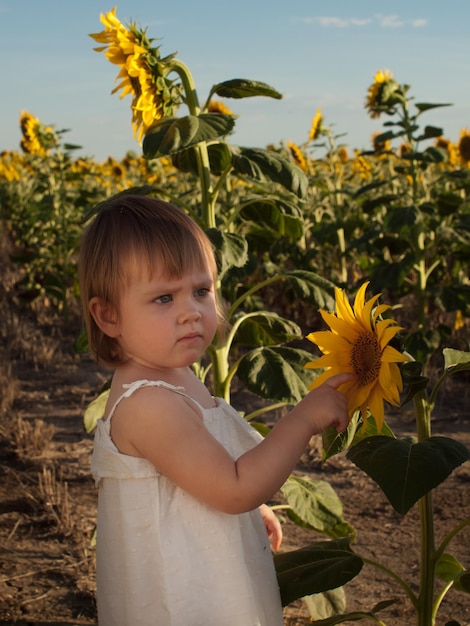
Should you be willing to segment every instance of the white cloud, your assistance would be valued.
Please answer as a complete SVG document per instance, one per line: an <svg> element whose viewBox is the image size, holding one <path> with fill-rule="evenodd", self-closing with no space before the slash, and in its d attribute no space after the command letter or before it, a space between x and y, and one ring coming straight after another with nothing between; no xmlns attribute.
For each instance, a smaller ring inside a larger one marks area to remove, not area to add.
<svg viewBox="0 0 470 626"><path fill-rule="evenodd" d="M378 14L380 15L376 15L376 19L378 20L381 27L388 28L395 28L404 26L406 24L395 15L382 15Z"/></svg>
<svg viewBox="0 0 470 626"><path fill-rule="evenodd" d="M425 27L428 23L427 19L423 18L417 18L409 21L405 21L401 19L396 15L387 15L379 14L375 16L378 21L380 26L386 28L400 28L405 26L410 25L414 27Z"/></svg>
<svg viewBox="0 0 470 626"><path fill-rule="evenodd" d="M324 27L346 28L352 26L365 26L373 21L369 18L364 19L354 18L341 18L333 16L316 16L312 17L296 18L295 21L300 21L305 24L318 24Z"/></svg>
<svg viewBox="0 0 470 626"><path fill-rule="evenodd" d="M428 23L429 22L425 19L423 18L419 18L411 21L411 24L412 26L417 28L426 26Z"/></svg>
<svg viewBox="0 0 470 626"><path fill-rule="evenodd" d="M358 19L360 18L351 18L350 21L351 25L356 26L360 26L358 27L369 25L372 21L372 19L370 18Z"/></svg>
<svg viewBox="0 0 470 626"><path fill-rule="evenodd" d="M304 24L317 24L323 27L327 28L331 27L335 28L364 27L370 25L375 21L378 21L379 26L383 28L401 28L410 25L415 28L427 26L428 21L423 18L418 18L408 21L401 20L398 15L388 15L378 14L371 18L342 18L334 16L314 16L299 18L293 18L293 21L300 22Z"/></svg>

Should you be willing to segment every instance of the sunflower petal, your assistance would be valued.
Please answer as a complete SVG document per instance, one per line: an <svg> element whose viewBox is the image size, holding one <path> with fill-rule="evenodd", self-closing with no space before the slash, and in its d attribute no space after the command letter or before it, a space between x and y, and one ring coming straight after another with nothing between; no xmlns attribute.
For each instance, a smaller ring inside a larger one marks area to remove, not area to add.
<svg viewBox="0 0 470 626"><path fill-rule="evenodd" d="M382 360L389 363L398 362L407 362L408 358L390 345L387 345L384 349L382 353Z"/></svg>
<svg viewBox="0 0 470 626"><path fill-rule="evenodd" d="M366 331L371 332L373 331L372 314L372 310L376 301L379 297L380 294L373 297L366 302L360 308L360 312L358 309L356 312L356 316Z"/></svg>
<svg viewBox="0 0 470 626"><path fill-rule="evenodd" d="M386 346L395 336L399 332L404 329L402 327L394 325L388 325L388 327L384 325L377 329L377 333L379 341L382 346Z"/></svg>
<svg viewBox="0 0 470 626"><path fill-rule="evenodd" d="M306 337L314 343L324 352L341 352L346 351L350 352L350 344L342 337L327 331L321 331L318 333L312 333Z"/></svg>
<svg viewBox="0 0 470 626"><path fill-rule="evenodd" d="M335 289L335 296L337 316L352 325L356 322L355 317L352 309L349 303L343 290Z"/></svg>

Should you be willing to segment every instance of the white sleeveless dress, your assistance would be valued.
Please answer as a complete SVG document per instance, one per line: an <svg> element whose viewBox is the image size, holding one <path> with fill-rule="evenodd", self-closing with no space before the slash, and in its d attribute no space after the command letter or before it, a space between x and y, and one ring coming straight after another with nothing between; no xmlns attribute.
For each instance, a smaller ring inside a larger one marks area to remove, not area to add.
<svg viewBox="0 0 470 626"><path fill-rule="evenodd" d="M119 453L110 436L110 423L117 404L144 386L163 386L187 397L182 388L173 387L162 381L141 380L130 385L116 403L106 421L98 420L91 468L98 488L97 551L97 597L99 626L283 626L281 601L268 538L264 523L258 510L238 515L225 514L202 503L178 487L164 476L147 460ZM218 399L216 408L206 409L191 399L200 409L206 427L235 460L258 443L262 437L225 401Z"/></svg>

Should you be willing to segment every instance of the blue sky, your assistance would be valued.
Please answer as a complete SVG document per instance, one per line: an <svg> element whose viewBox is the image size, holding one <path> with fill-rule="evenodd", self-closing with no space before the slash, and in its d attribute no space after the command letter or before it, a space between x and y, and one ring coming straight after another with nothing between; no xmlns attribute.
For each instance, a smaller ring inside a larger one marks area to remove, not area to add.
<svg viewBox="0 0 470 626"><path fill-rule="evenodd" d="M370 120L364 108L365 95L377 69L389 69L400 84L409 84L416 102L450 103L454 105L422 115L422 123L441 126L447 138L457 142L460 128L470 128L470 66L468 44L470 3L452 0L441 3L425 1L336 0L332 2L309 0L217 0L160 2L147 0L118 0L117 15L122 22L133 20L147 28L149 36L160 39L162 55L178 52L178 58L192 70L200 101L204 101L212 84L233 78L246 78L266 82L283 94L282 101L260 98L225 101L239 116L231 143L258 148L291 140L297 143L305 142L316 108L321 107L325 121L349 148L369 148L371 133L382 129L382 120ZM93 49L95 43L87 34L102 31L99 15L113 8L113 4L94 0L0 0L0 56L1 62L0 123L0 150L18 150L21 136L18 121L22 109L59 129L70 129L63 139L83 147L77 154L89 155L100 161L110 155L120 159L128 149L141 150L132 135L130 99L111 94L118 69Z"/></svg>

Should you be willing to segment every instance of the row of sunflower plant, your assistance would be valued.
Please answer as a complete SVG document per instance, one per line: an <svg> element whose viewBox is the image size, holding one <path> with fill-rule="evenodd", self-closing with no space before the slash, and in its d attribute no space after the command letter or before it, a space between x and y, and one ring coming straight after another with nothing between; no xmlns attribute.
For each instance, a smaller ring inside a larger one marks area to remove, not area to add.
<svg viewBox="0 0 470 626"><path fill-rule="evenodd" d="M411 114L408 86L399 85L387 71L376 74L365 104L372 117L387 116L386 131L374 138L373 150L349 158L345 145L338 142L318 110L305 145L272 146L264 150L236 146L228 142L237 117L215 97L236 99L256 96L280 98L280 94L267 84L242 78L214 84L202 106L190 71L174 54L162 58L160 48L137 24L122 25L114 9L100 17L106 29L93 36L110 62L119 67L117 92L131 96L132 123L136 139L142 142L143 158L129 153L120 163L111 158L102 164L71 156L76 147L60 143L62 134L25 112L21 118L23 155L3 153L0 159L2 218L15 242L15 252L23 264L25 288L63 307L76 293L75 272L76 250L83 223L90 219L103 197L128 191L159 195L185 208L209 234L217 251L220 271L219 296L226 304L230 333L216 339L197 371L202 379L210 376L215 393L229 400L234 377L269 404L246 418L263 431L267 427L256 421L260 412L298 402L312 383L312 368L325 367L327 376L337 369L352 369L358 383L345 390L353 419L346 435L324 434L324 459L347 449L351 459L381 486L394 508L403 515L418 501L423 527L420 590L415 596L410 585L383 565L367 563L389 573L403 589L416 611L418 624L432 624L443 595L450 588L468 591L466 568L443 552L452 537L470 521L461 522L435 551L433 547L431 490L468 458L468 451L455 442L435 442L430 433L430 417L437 390L448 375L468 368L468 352L446 351L444 372L428 399L428 381L421 370L445 337L457 341L469 311L468 260L469 225L468 192L469 135L464 132L457 147L443 140L441 129L418 126L420 115L439 105L417 104ZM315 593L308 601L312 616L329 624L363 617L381 623L376 614L387 602L356 616L346 615L343 589L333 591L336 616L320 594L346 583L368 562L353 551L354 529L343 519L341 502L327 483L292 475L283 488L290 518L331 538L312 544L308 549L275 557L284 602ZM401 397L415 403L418 439L415 445L397 440L384 420L383 399L397 405ZM325 354L317 363L301 341L307 329L318 322L318 308L333 332L308 335ZM382 290L400 318L400 326L387 316L388 306L376 304L377 296L365 303L366 279L374 291ZM90 406L85 425L91 429L102 410L105 392ZM444 588L434 597L435 577L449 564ZM383 474L383 456L399 469L393 481ZM339 287L357 290L362 283L352 310ZM406 468L401 460L405 454L415 460ZM403 142L397 151L391 147L394 140ZM177 116L183 105L189 113ZM427 465L419 465L424 451Z"/></svg>
<svg viewBox="0 0 470 626"><path fill-rule="evenodd" d="M12 258L21 270L21 279L17 287L21 296L26 300L38 299L65 312L68 305L78 294L76 275L77 248L86 214L100 201L131 186L150 186L158 182L166 185L168 180L176 174L168 161L148 161L130 151L120 162L111 157L101 164L88 157L73 157L74 152L80 147L64 142L65 129L59 131L53 126L44 124L31 113L24 111L20 114L21 152L5 151L0 154L0 220L3 232L10 240Z"/></svg>

